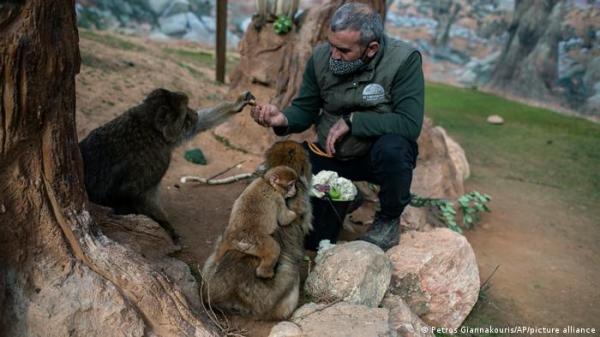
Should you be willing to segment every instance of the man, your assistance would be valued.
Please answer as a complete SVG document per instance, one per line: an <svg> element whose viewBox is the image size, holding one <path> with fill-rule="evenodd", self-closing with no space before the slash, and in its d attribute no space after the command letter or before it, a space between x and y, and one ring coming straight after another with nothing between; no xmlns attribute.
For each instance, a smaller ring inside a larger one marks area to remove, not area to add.
<svg viewBox="0 0 600 337"><path fill-rule="evenodd" d="M421 130L423 119L424 85L420 54L406 43L389 38L383 34L383 24L379 15L365 4L347 3L339 8L332 17L327 43L316 47L306 66L299 94L283 112L271 104L256 105L251 112L253 119L262 126L274 128L275 133L279 135L302 132L314 124L318 135L318 148L311 146L310 156L314 174L322 170L331 170L351 180L372 182L381 186L379 195L381 210L376 213L372 228L360 239L373 243L386 250L398 243L400 235L399 218L406 205L410 202L410 186L418 152L416 140Z"/></svg>

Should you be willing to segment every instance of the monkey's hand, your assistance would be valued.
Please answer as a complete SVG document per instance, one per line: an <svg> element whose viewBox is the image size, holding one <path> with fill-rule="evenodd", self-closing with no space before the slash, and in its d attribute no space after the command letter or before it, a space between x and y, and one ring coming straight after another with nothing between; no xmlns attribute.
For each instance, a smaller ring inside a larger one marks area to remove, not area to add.
<svg viewBox="0 0 600 337"><path fill-rule="evenodd" d="M289 209L294 212L296 213L299 218L304 216L308 208L305 198L298 194L296 196L287 200L287 204Z"/></svg>
<svg viewBox="0 0 600 337"><path fill-rule="evenodd" d="M249 91L246 91L239 95L234 104L234 108L233 109L237 112L239 112L243 110L243 109L246 105L250 105L252 106L256 105L256 99L254 95Z"/></svg>

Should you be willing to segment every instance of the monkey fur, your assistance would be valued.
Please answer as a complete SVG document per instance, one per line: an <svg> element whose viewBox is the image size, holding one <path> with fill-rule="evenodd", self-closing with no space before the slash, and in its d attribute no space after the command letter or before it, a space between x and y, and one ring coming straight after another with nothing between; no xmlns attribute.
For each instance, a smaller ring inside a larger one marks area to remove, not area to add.
<svg viewBox="0 0 600 337"><path fill-rule="evenodd" d="M288 225L297 217L296 213L287 208L285 198L293 197L296 193L295 186L297 176L294 170L285 166L277 166L267 171L263 177L258 177L245 189L235 202L233 206L229 223L217 249L215 261L219 262L227 251L235 250L258 257L260 262L256 270L257 276L265 278L273 277L273 268L279 257L280 251L280 246L271 236L279 225L284 226Z"/></svg>
<svg viewBox="0 0 600 337"><path fill-rule="evenodd" d="M242 93L235 102L224 102L215 107L194 111L188 107L188 98L184 93L170 91L162 88L153 91L138 105L131 108L111 121L93 130L79 144L83 160L85 185L90 201L113 208L117 214L128 214L133 213L146 215L158 222L170 235L177 242L179 238L175 232L160 204L158 192L160 182L169 166L173 149L185 140L190 139L198 133L217 125L236 113L241 111L246 104L252 104L254 97L248 92Z"/></svg>
<svg viewBox="0 0 600 337"><path fill-rule="evenodd" d="M226 252L220 261L215 261L216 251L207 259L203 268L202 292L204 301L208 302L212 307L231 313L263 320L281 320L289 318L298 305L300 286L300 271L304 255L304 238L311 229L312 211L309 196L310 181L312 176L308 154L300 144L292 141L277 142L266 152L264 165L268 169L278 166L284 165L294 169L299 177L296 186L297 194L287 200L288 207L299 215L290 225L277 227L272 236L280 246L280 255L272 278L261 278L256 275L255 270L259 264L259 258L233 250Z"/></svg>

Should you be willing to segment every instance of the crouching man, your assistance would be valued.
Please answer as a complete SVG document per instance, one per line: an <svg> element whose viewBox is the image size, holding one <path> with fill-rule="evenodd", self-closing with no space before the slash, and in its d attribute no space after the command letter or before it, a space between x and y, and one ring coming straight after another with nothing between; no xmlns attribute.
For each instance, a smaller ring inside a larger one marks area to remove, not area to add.
<svg viewBox="0 0 600 337"><path fill-rule="evenodd" d="M273 128L277 136L301 132L315 124L318 137L318 144L309 144L313 174L323 170L337 171L340 176L357 181L368 181L381 186L379 195L381 210L376 213L372 228L360 239L373 243L385 250L399 243L399 217L410 200L410 187L418 153L417 140L423 125L424 85L420 53L407 44L384 35L381 17L367 5L356 3L348 3L338 8L331 19L328 43L317 46L306 65L300 90L290 106L281 111L276 106L269 104L259 104L251 110L252 117L260 125Z"/></svg>

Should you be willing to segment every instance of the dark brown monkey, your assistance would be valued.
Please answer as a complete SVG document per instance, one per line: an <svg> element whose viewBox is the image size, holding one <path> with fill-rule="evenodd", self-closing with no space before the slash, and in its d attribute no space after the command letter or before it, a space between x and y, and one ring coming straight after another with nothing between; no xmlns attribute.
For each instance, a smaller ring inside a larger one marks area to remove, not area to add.
<svg viewBox="0 0 600 337"><path fill-rule="evenodd" d="M271 320L287 319L297 307L300 287L300 270L304 255L304 238L311 228L312 213L308 190L312 176L308 155L301 145L293 141L277 142L267 151L265 165L267 169L282 165L285 165L295 170L300 179L296 185L297 191L295 196L287 200L288 207L299 215L289 226L279 226L272 236L281 247L280 255L273 277L268 279L256 277L255 270L259 264L259 258L235 251L228 251L219 262L215 261L215 252L208 258L203 269L203 298L213 306L224 311L258 319Z"/></svg>
<svg viewBox="0 0 600 337"><path fill-rule="evenodd" d="M279 257L280 251L280 246L271 236L280 225L284 226L288 225L297 218L297 214L287 208L285 199L292 197L296 194L296 187L297 173L291 168L284 166L277 166L268 170L263 176L256 179L244 190L234 203L228 225L216 251L215 261L219 262L227 251L234 250L258 257L260 262L256 270L256 275L265 278L272 277L274 273L273 269Z"/></svg>
<svg viewBox="0 0 600 337"><path fill-rule="evenodd" d="M113 208L117 214L145 214L159 223L177 242L178 238L159 202L158 193L159 184L169 166L173 149L183 141L201 132L217 125L236 113L241 111L246 104L252 104L254 97L248 92L242 93L235 102L224 102L215 107L194 111L188 107L188 98L185 94L164 89L156 89L147 96L142 103L130 109L106 124L94 130L79 143L83 159L85 184L89 199L95 203Z"/></svg>

